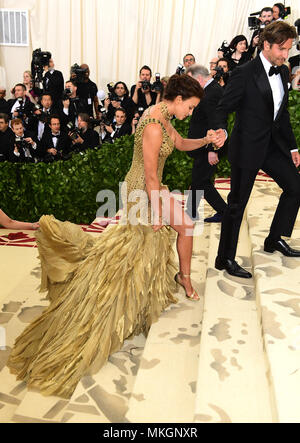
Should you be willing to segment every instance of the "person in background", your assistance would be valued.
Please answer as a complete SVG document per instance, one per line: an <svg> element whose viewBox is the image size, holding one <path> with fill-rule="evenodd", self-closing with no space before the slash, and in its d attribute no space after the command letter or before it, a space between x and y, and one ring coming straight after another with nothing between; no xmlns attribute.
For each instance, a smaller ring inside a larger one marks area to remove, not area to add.
<svg viewBox="0 0 300 443"><path fill-rule="evenodd" d="M16 230L37 230L39 227L39 223L35 222L36 223L30 223L17 221L10 218L0 209L0 226L7 229Z"/></svg>
<svg viewBox="0 0 300 443"><path fill-rule="evenodd" d="M132 134L132 128L126 117L127 117L125 109L120 108L115 111L115 123L109 126L107 125L101 127L101 137L104 143L106 142L110 143L114 143L115 140L123 136Z"/></svg>
<svg viewBox="0 0 300 443"><path fill-rule="evenodd" d="M25 85L26 89L25 95L28 97L31 102L35 105L37 104L40 96L41 96L42 92L39 88L34 88L33 84L33 80L31 71L28 70L24 72L23 77L23 84Z"/></svg>
<svg viewBox="0 0 300 443"><path fill-rule="evenodd" d="M227 59L226 58L222 58L218 60L217 64L217 68L222 68L224 72L224 76L223 74L218 82L220 86L224 88L227 84L229 79L230 72L229 67L229 63Z"/></svg>
<svg viewBox="0 0 300 443"><path fill-rule="evenodd" d="M243 35L239 35L235 37L234 37L230 44L230 47L233 52L231 56L227 57L224 57L228 60L229 66L229 70L232 71L238 66L240 66L251 60L252 56L252 55L248 50L248 42L245 36Z"/></svg>
<svg viewBox="0 0 300 443"><path fill-rule="evenodd" d="M183 59L183 63L186 70L191 66L195 64L196 62L195 58L193 54L186 54Z"/></svg>
<svg viewBox="0 0 300 443"><path fill-rule="evenodd" d="M5 98L6 94L6 88L0 85L0 113L9 114L8 103Z"/></svg>

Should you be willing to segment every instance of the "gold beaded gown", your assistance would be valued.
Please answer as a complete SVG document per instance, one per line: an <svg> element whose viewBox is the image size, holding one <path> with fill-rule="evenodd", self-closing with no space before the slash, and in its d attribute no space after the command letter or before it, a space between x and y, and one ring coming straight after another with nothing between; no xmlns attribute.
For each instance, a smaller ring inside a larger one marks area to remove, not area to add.
<svg viewBox="0 0 300 443"><path fill-rule="evenodd" d="M43 395L56 395L69 399L81 378L86 375L95 374L106 362L111 354L121 349L124 341L132 335L147 334L152 323L157 321L162 311L177 300L173 297L176 268L173 254L174 232L168 227L163 227L158 233L154 233L150 223L134 225L130 223L112 226L97 238L83 232L80 227L68 222L60 222L52 216L43 216L40 221L40 228L36 234L42 270L41 292L48 291L49 306L17 339L11 353L7 364L11 372L17 375L18 379L26 381L28 387L38 388ZM163 138L158 161L158 176L161 182L165 161L174 149L174 144L162 123L150 117L151 108L144 115L136 132L132 165L125 181L127 185L127 197L133 190L146 190L143 157L142 133L148 124L155 122L162 126ZM161 109L164 116L167 111L162 104Z"/></svg>

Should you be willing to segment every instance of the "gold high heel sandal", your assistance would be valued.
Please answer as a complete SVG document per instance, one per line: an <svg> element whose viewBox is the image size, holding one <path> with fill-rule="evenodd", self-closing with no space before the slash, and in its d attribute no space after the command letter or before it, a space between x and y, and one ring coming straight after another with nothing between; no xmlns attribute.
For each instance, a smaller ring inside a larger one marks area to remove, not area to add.
<svg viewBox="0 0 300 443"><path fill-rule="evenodd" d="M193 298L197 295L195 290L190 297L187 293L187 292L183 284L179 281L180 275L180 273L177 273L175 276L175 282L182 287L185 291L186 298L193 301L200 301L200 297L198 295L198 298ZM190 275L183 275L184 278L190 277Z"/></svg>

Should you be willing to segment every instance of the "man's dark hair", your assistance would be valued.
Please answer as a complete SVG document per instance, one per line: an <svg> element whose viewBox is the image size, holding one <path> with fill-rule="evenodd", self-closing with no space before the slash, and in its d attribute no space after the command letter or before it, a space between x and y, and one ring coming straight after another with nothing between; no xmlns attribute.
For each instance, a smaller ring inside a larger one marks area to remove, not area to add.
<svg viewBox="0 0 300 443"><path fill-rule="evenodd" d="M203 95L203 90L197 80L190 76L185 74L181 75L174 74L170 79L166 87L164 98L171 101L175 100L177 96L182 96L182 99L185 100L194 97L202 99Z"/></svg>
<svg viewBox="0 0 300 443"><path fill-rule="evenodd" d="M129 91L127 86L124 82L120 81L116 83L114 87L114 90L116 90L117 86L121 84L124 87L126 96L129 96Z"/></svg>
<svg viewBox="0 0 300 443"><path fill-rule="evenodd" d="M152 71L150 67L146 65L144 65L140 70L139 74L140 72L140 76L142 71L142 70L146 70L150 72L151 78L152 76Z"/></svg>
<svg viewBox="0 0 300 443"><path fill-rule="evenodd" d="M193 58L195 62L195 56L193 54L189 53L185 55L183 59L183 63L184 62L186 57L189 56L193 57Z"/></svg>
<svg viewBox="0 0 300 443"><path fill-rule="evenodd" d="M13 130L14 126L20 125L20 123L23 127L24 129L23 121L21 119L17 118L18 119L13 119L11 123L11 127Z"/></svg>
<svg viewBox="0 0 300 443"><path fill-rule="evenodd" d="M123 112L125 115L126 116L127 116L127 112L126 111L124 108L119 108L115 110L115 114L119 111Z"/></svg>
<svg viewBox="0 0 300 443"><path fill-rule="evenodd" d="M77 87L77 84L75 80L71 79L70 78L67 82L66 80L66 83L72 83L72 85Z"/></svg>
<svg viewBox="0 0 300 443"><path fill-rule="evenodd" d="M264 51L264 42L267 41L272 47L274 43L279 45L284 44L287 40L292 39L296 39L297 35L296 28L290 25L284 21L276 21L267 26L261 34L260 33L259 48Z"/></svg>
<svg viewBox="0 0 300 443"><path fill-rule="evenodd" d="M271 7L265 7L261 10L260 15L261 17L262 15L262 13L265 12L269 12L273 13L273 11Z"/></svg>
<svg viewBox="0 0 300 443"><path fill-rule="evenodd" d="M7 125L9 122L9 117L8 115L4 113L0 113L0 119L3 119Z"/></svg>
<svg viewBox="0 0 300 443"><path fill-rule="evenodd" d="M86 113L81 113L77 116L81 118L81 120L85 122L86 123L90 124L90 116Z"/></svg>
<svg viewBox="0 0 300 443"><path fill-rule="evenodd" d="M50 126L52 124L52 120L54 119L59 120L60 124L61 122L60 117L57 115L52 115L50 118L49 122Z"/></svg>
<svg viewBox="0 0 300 443"><path fill-rule="evenodd" d="M223 57L224 58L220 58L217 63L217 67L218 66L220 62L226 62L229 69L229 63L228 59L227 59Z"/></svg>
<svg viewBox="0 0 300 443"><path fill-rule="evenodd" d="M50 97L53 102L53 100L52 95L49 93L46 92L42 94L41 96L41 100L44 98L42 97L49 96Z"/></svg>
<svg viewBox="0 0 300 443"><path fill-rule="evenodd" d="M22 87L25 92L26 90L26 86L24 84L20 83L19 83L15 85L12 91L14 95L15 91L15 88L18 87Z"/></svg>

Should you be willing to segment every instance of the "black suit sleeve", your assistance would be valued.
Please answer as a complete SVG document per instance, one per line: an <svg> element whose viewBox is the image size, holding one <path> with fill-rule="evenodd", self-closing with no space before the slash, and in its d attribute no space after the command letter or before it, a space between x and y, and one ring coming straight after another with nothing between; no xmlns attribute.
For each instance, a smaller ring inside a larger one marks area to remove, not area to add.
<svg viewBox="0 0 300 443"><path fill-rule="evenodd" d="M241 68L237 68L233 72L225 89L224 94L219 103L216 110L215 116L215 120L214 129L227 129L227 123L228 115L233 112L237 110L243 98L246 83L246 79L243 74L243 70Z"/></svg>

